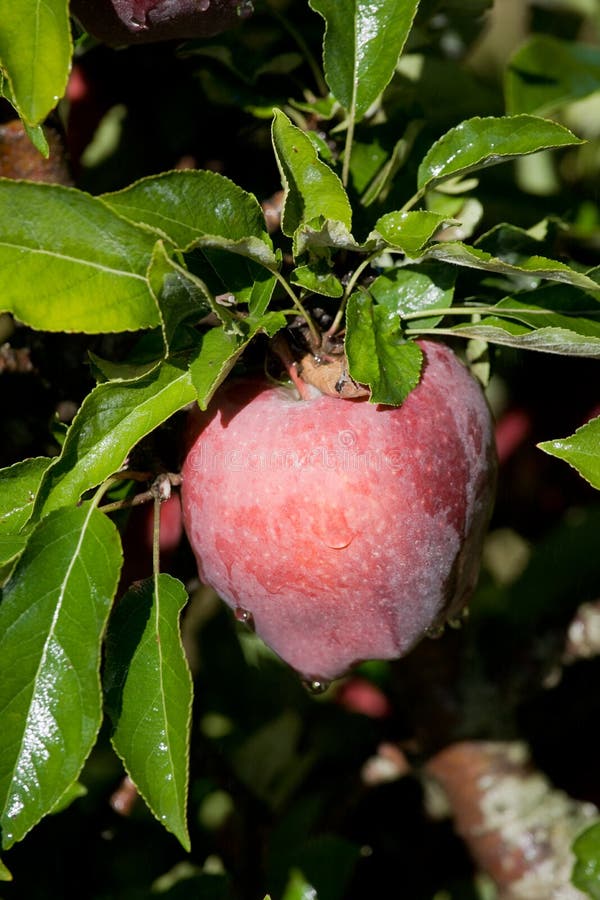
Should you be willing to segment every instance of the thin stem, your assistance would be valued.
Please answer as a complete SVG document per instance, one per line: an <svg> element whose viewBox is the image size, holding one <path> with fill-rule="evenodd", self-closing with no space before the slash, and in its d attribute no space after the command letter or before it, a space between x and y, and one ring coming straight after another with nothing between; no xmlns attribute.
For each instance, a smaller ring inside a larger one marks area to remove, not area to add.
<svg viewBox="0 0 600 900"><path fill-rule="evenodd" d="M409 210L419 201L420 201L424 194L424 189L420 189L401 207L400 212L405 212Z"/></svg>
<svg viewBox="0 0 600 900"><path fill-rule="evenodd" d="M555 314L568 315L575 317L585 315L599 315L598 310L591 310L572 312L573 311L548 310L540 308L519 308L501 307L481 305L473 305L473 306L441 308L432 307L401 315L402 319L406 321L413 319L421 319L439 315L448 316L454 315L459 316L481 314L495 314L499 317L512 316L517 317L521 314L546 316Z"/></svg>
<svg viewBox="0 0 600 900"><path fill-rule="evenodd" d="M350 164L354 136L355 120L354 115L351 113L348 124L346 135L344 150L344 155L342 171L342 182L344 187L347 187L349 178Z"/></svg>
<svg viewBox="0 0 600 900"><path fill-rule="evenodd" d="M155 492L151 489L135 495L130 498L106 504L100 507L99 510L104 513L109 513L138 506L153 500L155 496ZM101 497L106 491L110 487L122 480L125 473L120 473L110 478L103 486L103 490L98 492L97 496ZM181 475L174 473L169 473L168 477L172 486L177 486L181 484Z"/></svg>
<svg viewBox="0 0 600 900"><path fill-rule="evenodd" d="M269 4L271 13L291 36L298 46L308 65L313 75L318 89L322 96L327 97L329 90L320 67L302 35L279 11Z"/></svg>
<svg viewBox="0 0 600 900"><path fill-rule="evenodd" d="M353 291L358 280L364 271L376 257L380 255L382 251L378 250L368 255L360 264L353 273L347 284L339 307L335 317L332 323L323 336L324 341L330 338L337 332L341 325L348 299Z"/></svg>
<svg viewBox="0 0 600 900"><path fill-rule="evenodd" d="M461 337L460 333L451 329L434 328L430 329L406 329L404 333L405 335L410 336L414 335L417 336L430 335L437 336L442 335L446 336Z"/></svg>
<svg viewBox="0 0 600 900"><path fill-rule="evenodd" d="M310 331L315 347L321 346L321 336L315 324L297 296L281 273L277 272L272 272L275 276L288 295L292 300L298 312L305 320Z"/></svg>

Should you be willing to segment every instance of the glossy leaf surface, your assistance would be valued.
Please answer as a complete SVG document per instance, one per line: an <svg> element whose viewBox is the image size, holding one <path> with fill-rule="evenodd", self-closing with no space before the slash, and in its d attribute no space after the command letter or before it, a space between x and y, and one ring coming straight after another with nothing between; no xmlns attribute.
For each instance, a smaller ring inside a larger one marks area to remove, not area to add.
<svg viewBox="0 0 600 900"><path fill-rule="evenodd" d="M186 819L186 809L192 693L192 683L180 638L179 617L188 596L181 582L165 574L160 574L131 588L121 600L111 621L107 637L105 684L106 704L113 723L112 742L128 773L157 819L180 840L185 849L190 850Z"/></svg>
<svg viewBox="0 0 600 900"><path fill-rule="evenodd" d="M272 336L286 325L286 319L282 312L273 312L257 318L250 317L239 322L237 331L227 330L221 327L212 328L200 337L199 347L190 364L190 374L196 393L196 398L201 408L206 409L215 391L232 369L234 364L253 337L260 332Z"/></svg>
<svg viewBox="0 0 600 900"><path fill-rule="evenodd" d="M600 900L600 823L595 823L580 834L575 841L572 849L576 859L572 875L572 881L576 888L584 892L593 900Z"/></svg>
<svg viewBox="0 0 600 900"><path fill-rule="evenodd" d="M233 241L255 236L271 247L261 208L254 196L248 193L225 177L215 172L189 170L168 172L143 179L120 191L102 195L104 203L132 222L143 224L157 235L165 238L183 250L204 235L220 236Z"/></svg>
<svg viewBox="0 0 600 900"><path fill-rule="evenodd" d="M439 322L440 316L424 316L423 320L412 318L415 313L433 311L437 308L446 308L451 307L457 271L451 267L435 262L426 262L420 264L392 269L376 278L369 286L369 292L376 301L401 318L411 315L410 328L433 327Z"/></svg>
<svg viewBox="0 0 600 900"><path fill-rule="evenodd" d="M33 510L33 503L44 473L51 462L51 458L39 457L32 459L28 459L0 471L0 535L16 535L28 520Z"/></svg>
<svg viewBox="0 0 600 900"><path fill-rule="evenodd" d="M146 279L146 272L155 240L154 236L120 218L99 200L79 191L54 185L0 179L0 309L12 313L24 323L42 330L93 333L142 329L158 325L158 313Z"/></svg>
<svg viewBox="0 0 600 900"><path fill-rule="evenodd" d="M422 249L433 237L447 219L444 215L422 210L420 211L396 212L388 213L378 219L374 229L390 247L401 250L408 256L417 256Z"/></svg>
<svg viewBox="0 0 600 900"><path fill-rule="evenodd" d="M575 433L567 438L551 440L538 444L540 448L551 455L564 460L579 472L594 487L600 490L600 417L596 417L577 429Z"/></svg>
<svg viewBox="0 0 600 900"><path fill-rule="evenodd" d="M356 121L360 119L389 83L411 28L418 5L418 0L318 0L310 0L310 6L324 17L326 24L323 53L325 77L332 94Z"/></svg>
<svg viewBox="0 0 600 900"><path fill-rule="evenodd" d="M459 266L510 275L526 275L532 278L559 282L590 291L599 291L599 286L589 276L574 269L562 262L539 256L526 257L514 263L497 257L481 249L456 241L436 244L428 248L424 254L429 258Z"/></svg>
<svg viewBox="0 0 600 900"><path fill-rule="evenodd" d="M341 222L350 230L352 213L348 198L340 180L330 167L320 160L312 142L300 129L293 125L283 112L276 109L272 129L273 142L285 192L281 228L285 235L292 236L299 226L321 216Z"/></svg>
<svg viewBox="0 0 600 900"><path fill-rule="evenodd" d="M422 364L422 351L416 343L404 340L399 327L399 320L392 316L387 308L374 303L369 294L358 292L350 297L347 310L347 328L345 344L350 374L355 381L371 386L371 402L399 406L418 383Z"/></svg>
<svg viewBox="0 0 600 900"><path fill-rule="evenodd" d="M185 364L177 365L172 361L166 361L148 375L131 382L109 382L99 385L87 396L69 430L60 456L48 470L42 483L36 507L37 514L45 514L51 510L77 502L85 491L99 484L122 466L129 452L138 441L178 410L194 399L194 391L190 375Z"/></svg>
<svg viewBox="0 0 600 900"><path fill-rule="evenodd" d="M548 120L527 115L516 116L473 118L463 122L443 135L427 152L418 168L418 187L420 191L433 187L439 182L525 155L541 151L579 144L583 142L566 128Z"/></svg>
<svg viewBox="0 0 600 900"><path fill-rule="evenodd" d="M18 4L10 0L0 0L0 66L9 81L11 98L20 114L30 126L39 124L51 111L65 92L70 65L72 49L68 7L68 0L19 0Z"/></svg>
<svg viewBox="0 0 600 900"><path fill-rule="evenodd" d="M486 317L476 324L457 325L449 329L438 329L438 334L458 335L464 337L477 339L518 349L533 350L561 355L587 357L600 359L600 341L597 337L578 334L576 330L559 327L540 327L533 329L519 323L495 317Z"/></svg>
<svg viewBox="0 0 600 900"><path fill-rule="evenodd" d="M122 558L118 533L113 523L88 504L78 508L58 511L38 524L18 565L4 591L0 608L0 712L3 728L0 750L0 826L4 848L21 839L43 816L50 812L77 777L94 743L101 720L100 667L100 643L117 582Z"/></svg>

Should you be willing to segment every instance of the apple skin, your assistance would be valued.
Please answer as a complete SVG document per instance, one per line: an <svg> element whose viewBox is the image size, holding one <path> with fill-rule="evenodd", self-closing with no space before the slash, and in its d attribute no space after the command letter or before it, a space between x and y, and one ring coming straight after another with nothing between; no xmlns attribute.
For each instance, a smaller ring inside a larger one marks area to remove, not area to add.
<svg viewBox="0 0 600 900"><path fill-rule="evenodd" d="M231 607L251 614L257 634L308 681L330 681L363 660L396 658L406 654L425 634L462 610L478 578L480 551L494 496L496 464L492 419L481 389L447 346L430 341L419 341L425 357L421 382L400 407L378 406L362 400L340 400L319 394L301 402L292 391L257 380L227 382L215 395L207 413L197 409L190 415L189 448L183 467L182 500L184 527L198 563L200 578L215 589Z"/></svg>
<svg viewBox="0 0 600 900"><path fill-rule="evenodd" d="M176 39L208 38L234 26L251 14L252 5L244 0L167 0L71 0L71 11L86 30L99 40L112 46L116 46Z"/></svg>

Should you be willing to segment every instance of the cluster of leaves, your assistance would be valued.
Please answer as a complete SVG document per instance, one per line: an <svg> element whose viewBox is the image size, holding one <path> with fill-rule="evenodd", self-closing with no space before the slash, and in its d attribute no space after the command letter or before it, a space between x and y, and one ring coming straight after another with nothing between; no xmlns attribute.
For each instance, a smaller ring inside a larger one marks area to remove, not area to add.
<svg viewBox="0 0 600 900"><path fill-rule="evenodd" d="M256 336L272 337L299 314L310 325L315 353L322 339L310 315L315 305L328 306L342 329L350 376L371 388L371 401L399 406L419 381L422 356L416 337L430 335L573 356L600 357L600 269L554 258L561 225L549 219L530 229L497 222L469 243L480 213L471 221L478 172L498 164L583 144L566 126L542 117L600 88L600 53L553 38L534 38L513 57L507 73L507 115L470 116L431 135L422 121L407 114L420 87L412 72L427 25L428 4L412 0L311 0L313 25L324 19L323 70L311 59L321 93L279 100L257 96L256 75L245 73L227 47L190 47L189 54L205 61L205 83L214 89L211 64L226 69L233 86L245 85L250 114L272 119L272 148L284 189L280 239L272 240L257 198L220 174L208 171L171 171L98 196L56 185L0 180L0 293L2 309L32 329L91 334L145 332L125 360L92 359L97 385L83 401L56 457L24 460L0 472L0 570L4 584L0 614L0 708L4 727L0 751L0 835L7 850L47 814L69 802L102 723L101 652L106 645L103 685L116 751L156 817L189 847L185 812L192 691L177 625L186 597L184 585L155 568L154 578L127 592L108 621L123 559L119 531L101 507L102 498L127 478L128 460L136 444L192 401L204 408ZM17 110L37 147L46 150L42 121L65 91L72 52L67 0L15 5L0 0L0 91ZM600 487L600 421L597 417L568 439L547 442L543 448L574 465L595 487ZM307 49L296 32L301 53L273 63L292 71Z"/></svg>

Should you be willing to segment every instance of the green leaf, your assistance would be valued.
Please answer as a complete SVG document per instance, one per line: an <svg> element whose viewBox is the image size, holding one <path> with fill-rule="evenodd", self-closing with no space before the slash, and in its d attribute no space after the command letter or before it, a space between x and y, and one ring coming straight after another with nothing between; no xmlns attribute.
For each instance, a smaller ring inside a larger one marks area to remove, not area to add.
<svg viewBox="0 0 600 900"><path fill-rule="evenodd" d="M104 203L132 222L144 226L156 235L167 239L180 249L185 249L204 236L223 237L233 242L250 237L258 237L267 247L272 248L271 240L267 234L263 212L256 198L219 173L187 170L169 172L145 178L120 191L102 195Z"/></svg>
<svg viewBox="0 0 600 900"><path fill-rule="evenodd" d="M459 241L450 241L437 244L427 248L424 254L426 258L438 260L450 264L515 276L524 275L534 278L560 282L590 291L599 291L599 286L589 276L573 269L564 263L540 256L525 257L513 262L495 257L483 250L465 244Z"/></svg>
<svg viewBox="0 0 600 900"><path fill-rule="evenodd" d="M580 144L584 142L561 125L541 118L527 115L518 116L473 118L463 122L443 135L427 152L418 169L418 188L421 193L446 179L459 176L512 159L540 151Z"/></svg>
<svg viewBox="0 0 600 900"><path fill-rule="evenodd" d="M566 438L547 441L537 444L540 448L549 454L565 461L579 472L593 487L600 489L600 416L591 420L582 426L572 435Z"/></svg>
<svg viewBox="0 0 600 900"><path fill-rule="evenodd" d="M76 800L87 795L88 791L86 787L78 781L74 781L69 787L52 809L50 814L54 815L58 814L66 809Z"/></svg>
<svg viewBox="0 0 600 900"><path fill-rule="evenodd" d="M325 78L333 95L355 120L361 119L390 81L411 28L418 5L418 0L379 0L375 3L371 0L310 0L310 7L324 17L326 24L323 52Z"/></svg>
<svg viewBox="0 0 600 900"><path fill-rule="evenodd" d="M333 273L328 263L324 260L317 260L316 262L295 268L290 276L290 282L295 285L299 286L313 293L335 298L342 297L344 290L342 283Z"/></svg>
<svg viewBox="0 0 600 900"><path fill-rule="evenodd" d="M600 49L593 45L560 40L549 35L534 35L512 55L507 67L505 77L505 92L507 112L511 114L520 113L535 113L542 115L589 95L600 89Z"/></svg>
<svg viewBox="0 0 600 900"><path fill-rule="evenodd" d="M24 550L27 543L28 535L0 535L0 581L4 581L10 572L11 565Z"/></svg>
<svg viewBox="0 0 600 900"><path fill-rule="evenodd" d="M348 198L340 180L330 168L318 158L317 153L311 140L279 110L275 110L272 131L273 144L284 187L284 197L281 229L285 235L292 236L301 225L321 216L341 222L347 229L351 228L352 211Z"/></svg>
<svg viewBox="0 0 600 900"><path fill-rule="evenodd" d="M594 900L600 900L600 822L597 822L577 836L572 848L576 860L572 874L572 882L576 888L584 892Z"/></svg>
<svg viewBox="0 0 600 900"><path fill-rule="evenodd" d="M22 123L26 133L33 145L44 158L48 159L50 151L47 139L42 125L31 125L22 119ZM17 102L10 87L10 85L0 69L0 98L4 97L16 110L17 106Z"/></svg>
<svg viewBox="0 0 600 900"><path fill-rule="evenodd" d="M349 230L342 222L324 218L321 216L300 226L294 234L294 258L298 258L307 253L318 259L324 257L329 259L329 249L342 250L348 250L357 252L374 250L377 245L377 240L371 239L361 246L354 238Z"/></svg>
<svg viewBox="0 0 600 900"><path fill-rule="evenodd" d="M43 330L96 333L142 329L159 324L157 310L146 280L146 271L155 241L153 236L120 218L99 200L79 191L61 186L0 179L0 309L12 313L24 323Z"/></svg>
<svg viewBox="0 0 600 900"><path fill-rule="evenodd" d="M0 882L9 882L13 880L12 874L2 861L0 858Z"/></svg>
<svg viewBox="0 0 600 900"><path fill-rule="evenodd" d="M436 329L435 334L455 335L468 338L473 338L518 349L533 350L561 355L596 358L600 358L600 342L598 338L578 334L577 331L558 327L539 327L533 330L524 325L496 317L487 317L475 324L455 326L449 329Z"/></svg>
<svg viewBox="0 0 600 900"><path fill-rule="evenodd" d="M153 578L137 584L124 595L111 619L106 642L106 664L104 684L107 708L113 723L112 742L128 773L156 818L176 836L186 850L191 850L186 820L192 693L192 684L179 633L179 615L188 598L184 586L170 575L158 574Z"/></svg>
<svg viewBox="0 0 600 900"><path fill-rule="evenodd" d="M192 318L198 321L210 312L214 305L208 292L199 279L194 278L182 267L173 260L165 248L163 241L157 241L148 271L148 281L159 311L166 355L168 355L175 332L181 323Z"/></svg>
<svg viewBox="0 0 600 900"><path fill-rule="evenodd" d="M89 504L77 508L57 511L38 524L17 567L3 593L0 609L0 715L2 722L2 741L0 745L0 826L5 849L23 837L41 818L51 811L78 776L96 738L101 720L101 701L99 671L101 641L110 606L118 581L122 557L118 533L113 523Z"/></svg>
<svg viewBox="0 0 600 900"><path fill-rule="evenodd" d="M378 277L369 286L369 292L378 304L385 306L389 312L403 318L418 312L450 307L453 299L456 270L449 266L434 262L426 262L417 265L405 266L389 270ZM440 320L440 316L424 316L424 319L410 320L410 328L433 328Z"/></svg>
<svg viewBox="0 0 600 900"><path fill-rule="evenodd" d="M28 125L34 126L42 122L56 105L65 92L72 54L71 34L68 10L68 0L19 0L18 4L11 0L0 0L0 66L9 82L13 101L19 113Z"/></svg>
<svg viewBox="0 0 600 900"><path fill-rule="evenodd" d="M346 315L346 331L345 346L350 374L355 381L371 387L371 402L399 406L418 383L422 364L422 351L416 343L403 339L398 320L385 306L376 305L366 292L355 292L349 299Z"/></svg>
<svg viewBox="0 0 600 900"><path fill-rule="evenodd" d="M502 317L506 316L522 323L533 329L548 328L561 328L575 332L579 335L600 341L600 304L596 304L596 310L590 310L590 316L595 314L597 320L579 315L566 315L560 312L555 312L551 307L551 302L545 308L541 305L532 304L518 295L514 297L508 297L496 304L493 311ZM529 296L535 296L541 292L528 292ZM551 301L551 296L546 293L546 300ZM537 304L539 304L542 298L538 298ZM590 299L590 306L594 301Z"/></svg>
<svg viewBox="0 0 600 900"><path fill-rule="evenodd" d="M291 873L283 895L283 900L318 900L317 894L315 888L309 883L300 870L294 868Z"/></svg>
<svg viewBox="0 0 600 900"><path fill-rule="evenodd" d="M272 247L260 239L252 236L234 240L226 237L209 235L200 237L193 243L192 247L211 248L221 250L241 256L262 266L272 271L277 271L279 267L279 257L273 252Z"/></svg>
<svg viewBox="0 0 600 900"><path fill-rule="evenodd" d="M247 302L251 313L259 315L267 309L275 281L263 269L278 270L279 262L266 229L264 215L255 197L240 188L224 176L209 171L175 171L143 179L121 191L103 195L103 201L121 215L151 231L181 249L203 248L203 268L197 273L215 295L226 292L234 294L238 302ZM236 260L231 254L242 257Z"/></svg>
<svg viewBox="0 0 600 900"><path fill-rule="evenodd" d="M412 211L404 212L396 211L385 214L376 221L374 228L374 232L382 237L388 246L401 250L407 255L415 257L432 238L444 223L448 221L447 217L439 214L427 211Z"/></svg>
<svg viewBox="0 0 600 900"><path fill-rule="evenodd" d="M191 377L185 364L166 360L148 375L129 382L108 382L97 386L85 399L69 430L60 456L53 463L45 474L36 503L36 513L42 515L54 509L77 502L83 493L101 483L110 475L121 468L134 444L173 414L195 398Z"/></svg>
<svg viewBox="0 0 600 900"><path fill-rule="evenodd" d="M190 365L190 373L200 407L205 410L218 387L224 380L245 348L255 335L261 332L271 337L288 323L283 312L272 312L257 318L249 317L238 322L238 332L227 331L222 327L215 327L201 336L199 347Z"/></svg>
<svg viewBox="0 0 600 900"><path fill-rule="evenodd" d="M27 522L31 515L36 494L39 488L44 473L52 461L50 458L38 457L25 460L0 471L0 536L16 535Z"/></svg>

